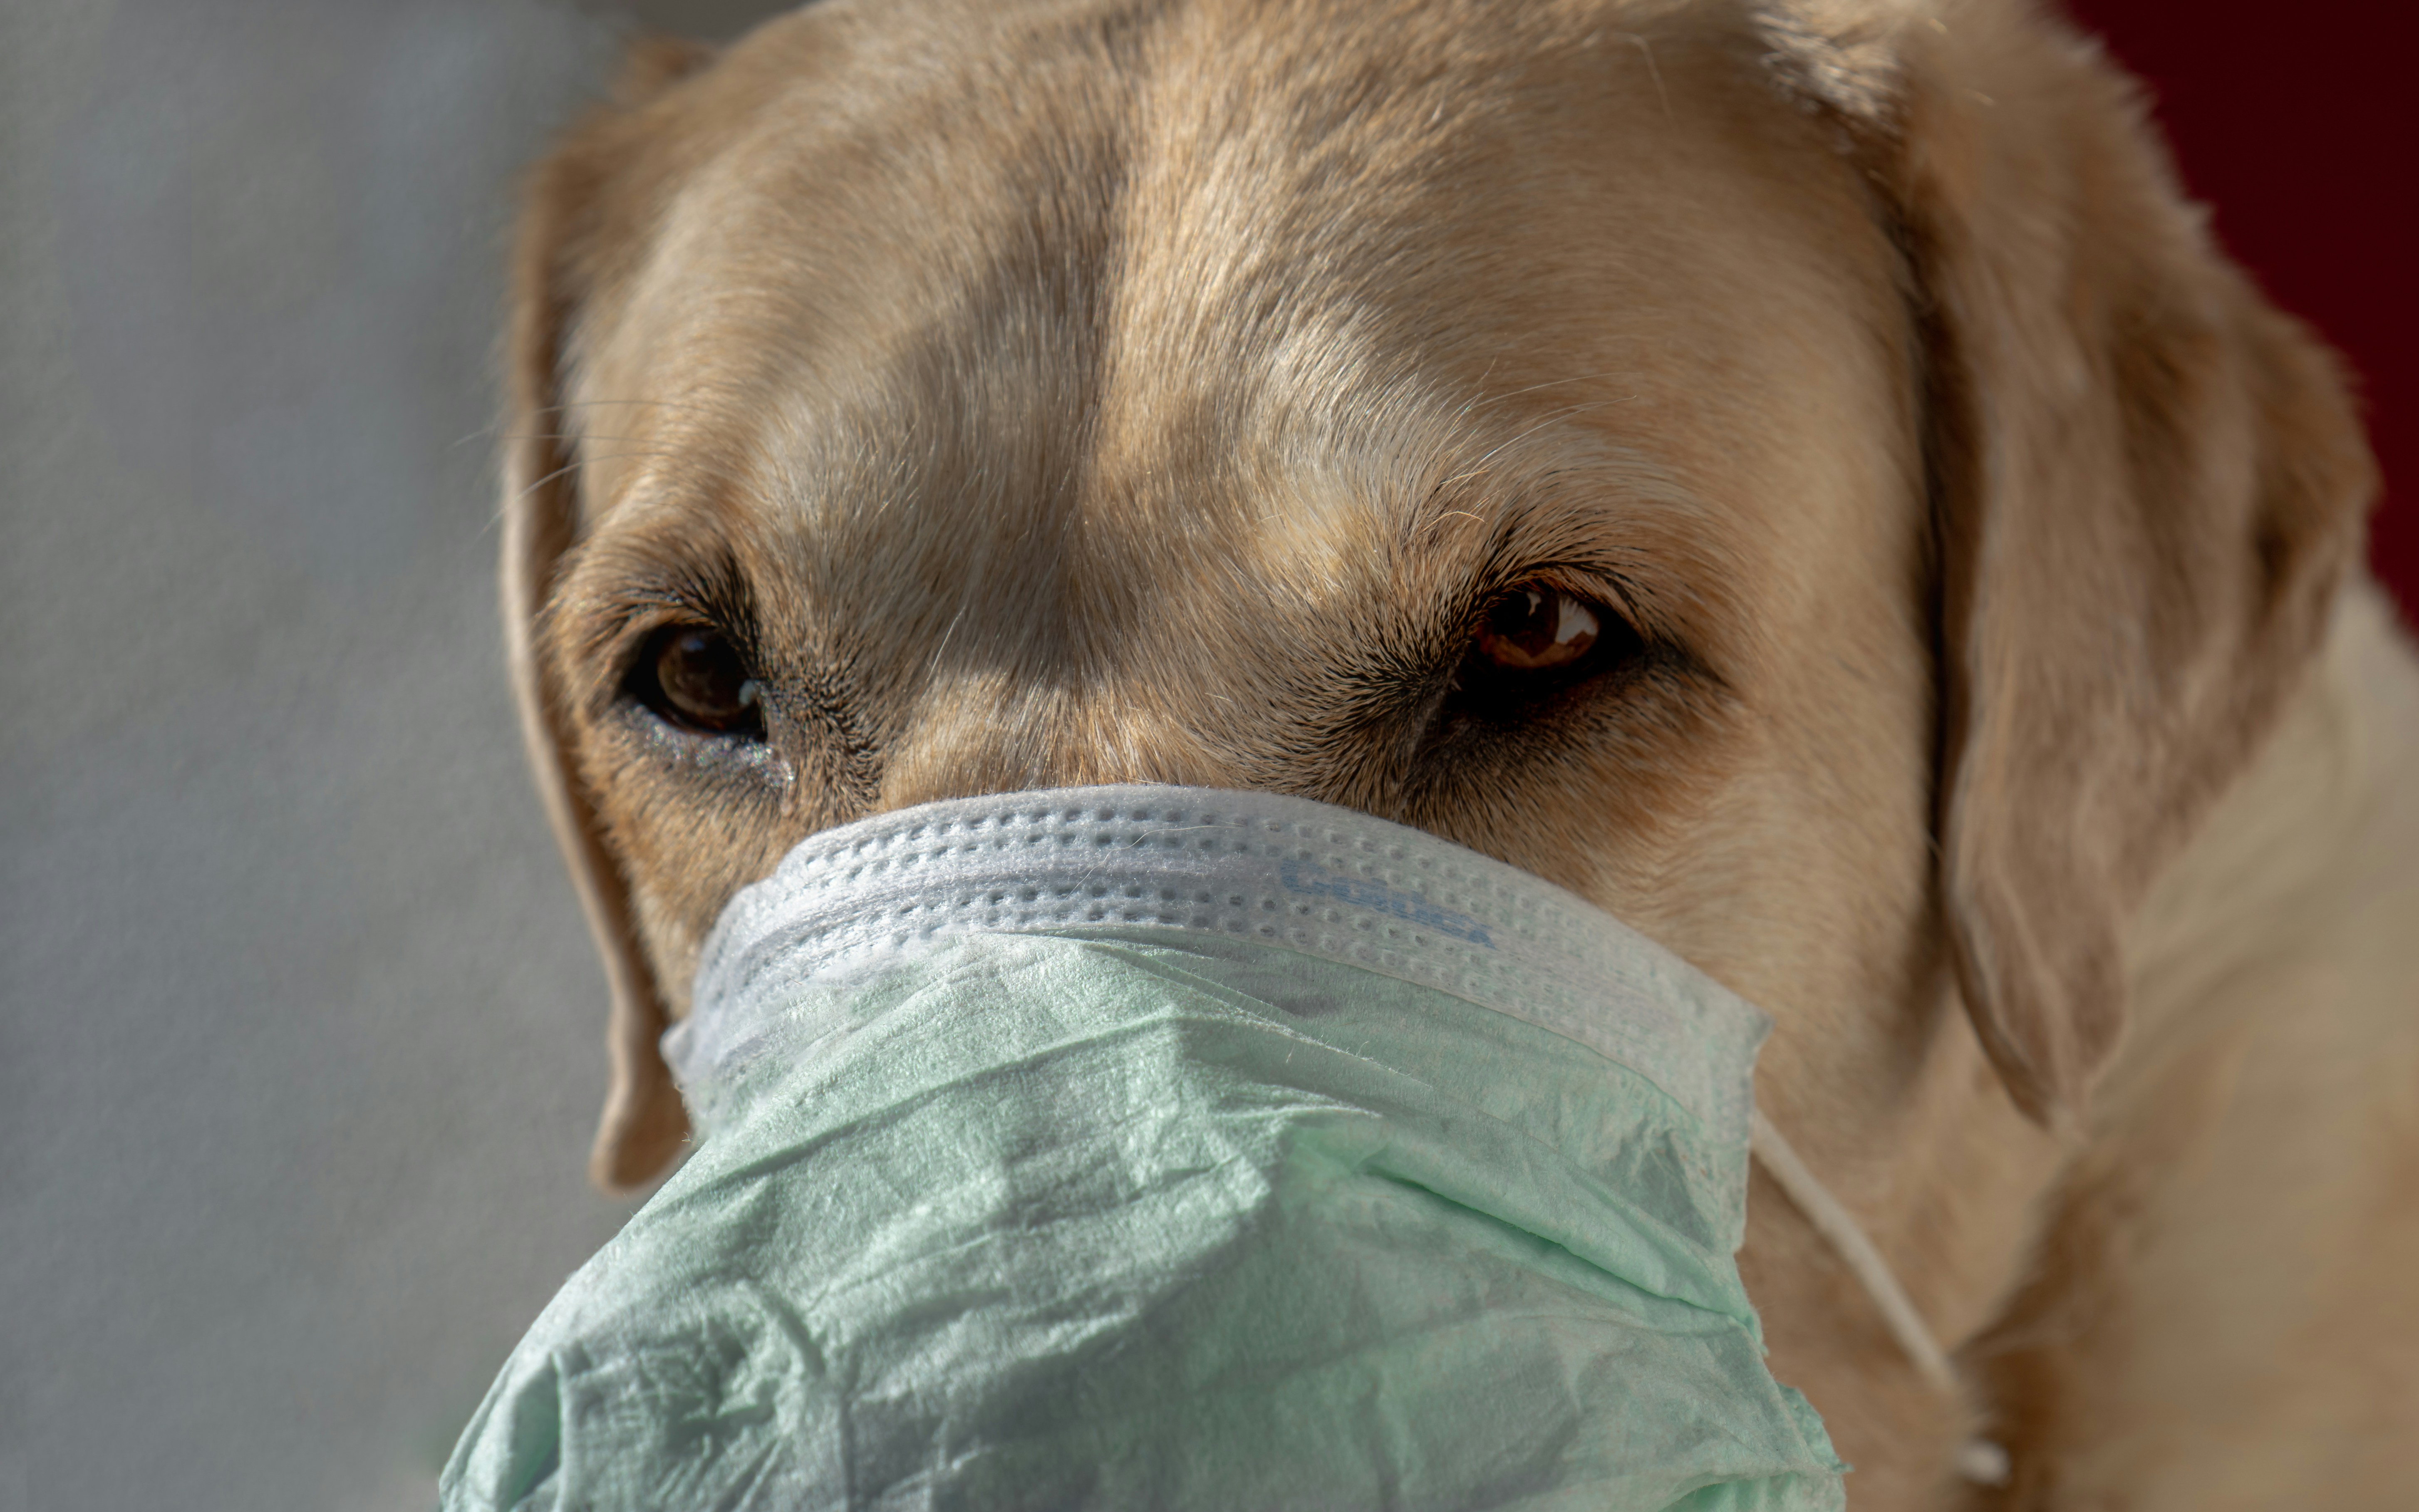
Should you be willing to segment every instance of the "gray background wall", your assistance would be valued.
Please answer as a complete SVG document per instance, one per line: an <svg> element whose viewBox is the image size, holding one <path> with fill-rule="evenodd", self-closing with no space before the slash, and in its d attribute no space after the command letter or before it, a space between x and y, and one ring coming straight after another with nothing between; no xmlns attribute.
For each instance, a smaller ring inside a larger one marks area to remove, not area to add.
<svg viewBox="0 0 2419 1512"><path fill-rule="evenodd" d="M426 1508L442 1456L522 1327L627 1211L585 1187L583 1153L603 1083L600 980L519 760L492 609L491 347L512 176L609 73L627 17L542 0L6 0L0 7L0 1509ZM765 6L658 4L655 20L695 34L727 33Z"/></svg>

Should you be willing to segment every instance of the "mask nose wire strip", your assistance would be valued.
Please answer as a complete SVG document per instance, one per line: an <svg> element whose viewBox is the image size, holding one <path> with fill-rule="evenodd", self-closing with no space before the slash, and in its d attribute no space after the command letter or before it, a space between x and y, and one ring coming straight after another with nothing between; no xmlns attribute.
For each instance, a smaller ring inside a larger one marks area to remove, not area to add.
<svg viewBox="0 0 2419 1512"><path fill-rule="evenodd" d="M1823 1185L1760 1108L1751 1113L1750 1150L1814 1228L1834 1249L1877 1307L1888 1331L1917 1369L1934 1388L1953 1397L1961 1394L1960 1381L1946 1353L1875 1245L1848 1210ZM2005 1449L1989 1440L1974 1438L1960 1445L1955 1466L1962 1478L1976 1484L1995 1486L2007 1483L2011 1468Z"/></svg>

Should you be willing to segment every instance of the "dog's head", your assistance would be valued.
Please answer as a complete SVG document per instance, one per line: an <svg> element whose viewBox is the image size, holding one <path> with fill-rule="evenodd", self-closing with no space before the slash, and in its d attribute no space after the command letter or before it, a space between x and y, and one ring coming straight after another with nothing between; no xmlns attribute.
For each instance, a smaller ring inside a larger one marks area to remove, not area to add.
<svg viewBox="0 0 2419 1512"><path fill-rule="evenodd" d="M1718 977L1777 1018L1764 1093L1813 1127L1859 1128L1903 1101L1962 1004L1998 1079L1966 1090L2052 1122L2082 1096L2122 1021L2118 933L2130 902L2251 749L2309 650L2359 535L2368 463L2330 362L2211 251L2120 79L2057 24L1993 0L1498 4L834 1L771 24L719 58L663 48L539 170L523 230L512 333L505 590L516 670L538 765L612 972L614 1081L593 1169L609 1186L643 1181L673 1156L686 1126L655 1047L717 910L807 832L954 794L1152 779L1297 792L1420 825L1574 887Z"/></svg>

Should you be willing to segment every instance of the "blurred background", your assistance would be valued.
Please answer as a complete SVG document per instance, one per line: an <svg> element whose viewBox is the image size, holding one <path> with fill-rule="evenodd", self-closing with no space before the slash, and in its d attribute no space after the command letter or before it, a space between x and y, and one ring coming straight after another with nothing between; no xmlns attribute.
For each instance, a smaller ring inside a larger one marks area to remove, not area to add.
<svg viewBox="0 0 2419 1512"><path fill-rule="evenodd" d="M492 347L514 174L604 80L633 26L726 38L777 6L539 0L8 0L0 8L0 1509L424 1509L449 1445L523 1326L628 1211L584 1185L584 1152L604 1084L601 980L520 761L493 608ZM2419 401L2419 316L2406 281L2419 258L2398 68L2419 49L2412 7L2317 0L2288 14L2196 0L2084 0L2083 11L2155 85L2220 232L2286 304L2316 319L2364 370L2390 476L2419 479L2407 427ZM2409 503L2390 503L2378 532L2380 567L2419 603L2419 533Z"/></svg>

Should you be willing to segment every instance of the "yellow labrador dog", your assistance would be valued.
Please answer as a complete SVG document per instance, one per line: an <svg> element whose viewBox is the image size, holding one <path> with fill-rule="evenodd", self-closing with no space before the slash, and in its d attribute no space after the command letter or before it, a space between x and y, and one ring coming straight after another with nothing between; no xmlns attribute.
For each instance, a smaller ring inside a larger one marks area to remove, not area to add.
<svg viewBox="0 0 2419 1512"><path fill-rule="evenodd" d="M1962 1400L1925 1384L1829 1244L1760 1176L1742 1263L1780 1376L1825 1414L1862 1507L2385 1507L2419 1502L2419 666L2357 566L2373 471L2334 363L2212 249L2123 79L2060 22L2008 0L831 0L713 56L660 46L535 175L517 257L505 579L515 664L540 770L612 971L614 1085L594 1163L608 1186L642 1183L678 1154L686 1124L655 1047L722 903L818 827L933 798L1045 785L1146 780L1295 792L1425 827L1585 893L1772 1013L1758 1098L1873 1236L1960 1365ZM2012 1456L2005 1488L1963 1488L1954 1445L1979 1427Z"/></svg>

